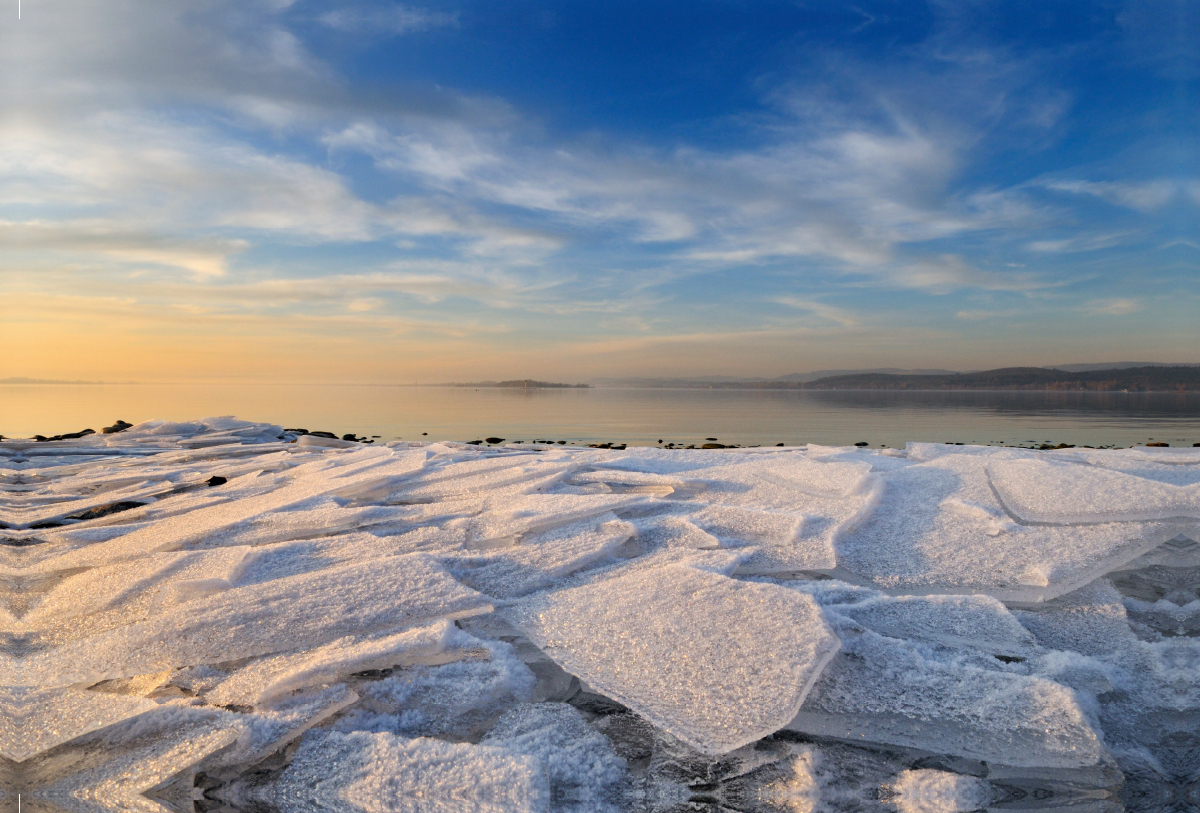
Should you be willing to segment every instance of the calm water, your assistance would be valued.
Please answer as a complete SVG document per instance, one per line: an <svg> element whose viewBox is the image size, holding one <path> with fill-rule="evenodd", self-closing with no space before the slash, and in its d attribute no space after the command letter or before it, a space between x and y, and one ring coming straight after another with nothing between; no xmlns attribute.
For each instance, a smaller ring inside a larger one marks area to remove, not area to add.
<svg viewBox="0 0 1200 813"><path fill-rule="evenodd" d="M227 414L294 427L397 438L471 440L492 435L514 440L550 439L574 442L699 443L712 436L728 444L847 444L859 441L896 447L908 441L1020 444L1042 442L1124 446L1154 440L1189 446L1200 441L1200 395L985 392L779 392L731 390L661 390L602 388L583 390L524 390L383 386L257 385L0 385L0 434L13 438L99 428L119 418L134 422L154 418L177 420Z"/></svg>

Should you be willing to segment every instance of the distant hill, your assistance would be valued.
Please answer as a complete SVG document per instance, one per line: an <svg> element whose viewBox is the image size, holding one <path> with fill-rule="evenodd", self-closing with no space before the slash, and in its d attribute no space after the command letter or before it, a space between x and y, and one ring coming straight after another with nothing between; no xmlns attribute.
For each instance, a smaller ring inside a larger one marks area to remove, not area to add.
<svg viewBox="0 0 1200 813"><path fill-rule="evenodd" d="M1200 370L1200 364L1178 364L1155 362L1110 362L1036 367L1004 368L998 370L961 372L943 369L919 369L885 368L842 370L833 369L789 374L773 378L720 376L666 378L642 377L591 379L594 385L604 387L704 389L872 389L1040 389L1136 391L1165 390L1196 391L1187 370ZM1097 377L1090 374L1108 371Z"/></svg>
<svg viewBox="0 0 1200 813"><path fill-rule="evenodd" d="M1165 363L1157 362L1128 362L1121 362L1074 364L1051 365L1048 369L1055 369L1070 372L1081 372L1101 370L1114 370L1145 367L1200 367L1200 363L1192 364Z"/></svg>
<svg viewBox="0 0 1200 813"><path fill-rule="evenodd" d="M798 385L802 389L840 390L853 389L876 390L1018 390L1168 392L1200 392L1200 365L1186 366L1149 366L1078 371L1033 367L1020 367L944 375L859 374L828 377Z"/></svg>
<svg viewBox="0 0 1200 813"><path fill-rule="evenodd" d="M862 374L898 374L921 375L952 375L958 371L939 369L874 368L873 369L827 370L814 371L805 373L794 373L767 380L782 382L786 381L807 382L829 377Z"/></svg>
<svg viewBox="0 0 1200 813"><path fill-rule="evenodd" d="M655 388L753 388L770 387L774 385L801 383L838 375L877 373L938 374L951 374L956 371L937 369L872 368L872 369L826 370L790 374L774 378L722 376L710 376L686 378L657 378L653 377L627 378L591 378L591 384L604 387Z"/></svg>

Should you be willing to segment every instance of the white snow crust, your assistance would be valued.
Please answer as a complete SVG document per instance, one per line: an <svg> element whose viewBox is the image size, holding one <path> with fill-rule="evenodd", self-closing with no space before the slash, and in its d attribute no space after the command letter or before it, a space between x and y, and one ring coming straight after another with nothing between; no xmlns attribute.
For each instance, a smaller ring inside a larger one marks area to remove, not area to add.
<svg viewBox="0 0 1200 813"><path fill-rule="evenodd" d="M992 804L994 786L1115 800L1123 769L1143 777L1184 777L1200 715L1200 449L1027 450L911 443L904 451L822 447L717 450L587 449L529 444L489 448L449 442L372 445L289 434L280 427L223 417L184 422L149 421L119 433L54 442L0 441L0 788L16 788L51 811L187 810L201 796L226 810L601 813L685 810L880 810L962 813Z"/></svg>

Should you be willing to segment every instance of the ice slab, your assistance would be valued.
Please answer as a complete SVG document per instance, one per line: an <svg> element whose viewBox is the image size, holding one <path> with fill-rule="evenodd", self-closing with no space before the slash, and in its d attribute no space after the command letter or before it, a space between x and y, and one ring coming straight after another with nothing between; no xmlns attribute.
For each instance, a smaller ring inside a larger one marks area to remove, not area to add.
<svg viewBox="0 0 1200 813"><path fill-rule="evenodd" d="M251 550L247 546L216 551L174 552L155 554L119 564L91 569L68 577L56 585L22 615L20 624L29 629L61 628L63 638L75 638L100 631L106 627L129 624L146 617L153 612L187 600L194 595L207 594L231 587ZM100 613L112 613L117 617L80 624L78 618Z"/></svg>
<svg viewBox="0 0 1200 813"><path fill-rule="evenodd" d="M499 748L427 739L402 739L391 735L321 731L306 735L288 768L263 796L285 813L489 813L541 813L548 808L550 797L545 771L535 759Z"/></svg>
<svg viewBox="0 0 1200 813"><path fill-rule="evenodd" d="M504 598L515 597L550 586L558 579L608 558L638 531L635 526L618 518L614 513L607 512L596 517L568 524L549 530L525 535L516 544L489 552L486 556L465 557L447 564L455 575L467 584L489 595Z"/></svg>
<svg viewBox="0 0 1200 813"><path fill-rule="evenodd" d="M881 634L895 638L924 640L951 647L967 646L1009 656L1028 656L1036 646L1035 638L1007 609L1001 602L986 596L922 596L878 597L836 608L838 612Z"/></svg>
<svg viewBox="0 0 1200 813"><path fill-rule="evenodd" d="M1006 508L1021 519L1030 522L1069 524L1162 520L1176 518L1200 519L1200 483L1184 486L1150 480L1122 472L1087 466L1038 460L1004 460L989 465L991 480Z"/></svg>
<svg viewBox="0 0 1200 813"><path fill-rule="evenodd" d="M266 493L253 497L221 503L166 517L152 525L108 541L73 550L55 559L55 567L62 568L100 565L161 551L174 550L199 542L234 525L322 496L347 496L386 487L424 466L428 456L421 450L398 452L383 448L349 452L343 460L320 460L305 464L289 472L290 482Z"/></svg>
<svg viewBox="0 0 1200 813"><path fill-rule="evenodd" d="M510 645L501 641L480 641L486 650L486 658L471 657L436 666L416 665L400 669L382 679L358 681L354 684L362 699L333 725L336 729L347 732L358 730L390 733L408 737L428 736L454 740L475 740L489 729L494 722L510 708L533 698L537 678Z"/></svg>
<svg viewBox="0 0 1200 813"><path fill-rule="evenodd" d="M620 701L657 726L706 753L724 753L778 730L792 718L812 683L839 645L812 598L772 585L747 583L677 564L535 597L504 610L504 614L559 665L606 695Z"/></svg>
<svg viewBox="0 0 1200 813"><path fill-rule="evenodd" d="M852 742L875 742L1020 767L1075 767L1095 765L1104 751L1071 690L1048 680L956 663L952 658L936 660L912 644L866 631L856 635L843 632L843 652L828 665L788 728Z"/></svg>
<svg viewBox="0 0 1200 813"><path fill-rule="evenodd" d="M396 634L364 639L348 638L305 652L267 657L246 666L206 694L206 702L221 706L234 705L259 707L306 687L332 684L354 672L387 669L402 666L444 664L467 657L486 657L487 653L480 642L455 627L450 621L443 620Z"/></svg>
<svg viewBox="0 0 1200 813"><path fill-rule="evenodd" d="M1044 647L1075 652L1091 656L1103 656L1132 648L1138 640L1130 628L1122 596L1105 580L1099 580L1094 583L1048 602L1034 610L1015 610L1014 614L1022 624L1033 633L1039 643Z"/></svg>
<svg viewBox="0 0 1200 813"><path fill-rule="evenodd" d="M942 451L927 461L880 473L885 487L875 512L837 538L838 574L893 593L984 593L1006 601L1038 602L1072 591L1179 534L1178 522L1113 522L1057 526L1014 522L993 490L988 468L1008 460L1009 450L955 454Z"/></svg>
<svg viewBox="0 0 1200 813"><path fill-rule="evenodd" d="M147 673L173 667L227 661L251 656L315 647L352 634L404 629L440 618L457 618L490 611L491 606L482 595L457 583L432 558L420 553L294 576L231 590L180 605L168 613L30 657L26 671L5 677L17 685L28 680L45 685L66 685Z"/></svg>

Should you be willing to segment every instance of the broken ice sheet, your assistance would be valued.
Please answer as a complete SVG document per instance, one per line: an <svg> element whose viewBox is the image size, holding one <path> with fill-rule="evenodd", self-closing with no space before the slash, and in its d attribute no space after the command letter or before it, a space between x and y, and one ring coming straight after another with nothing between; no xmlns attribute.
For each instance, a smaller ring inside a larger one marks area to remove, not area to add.
<svg viewBox="0 0 1200 813"><path fill-rule="evenodd" d="M145 617L157 609L161 610L196 596L228 589L236 578L250 550L246 547L207 552L170 552L149 555L135 560L84 571L62 580L20 618L22 625L31 629L63 628L61 639L71 639L98 632L108 627L132 623ZM106 612L116 613L117 617L110 619L96 619L81 625L78 617Z"/></svg>
<svg viewBox="0 0 1200 813"><path fill-rule="evenodd" d="M1017 516L1027 521L1061 524L1144 521L1177 518L1200 519L1200 483L1183 486L1150 480L1122 472L1068 463L1026 459L996 461L989 466L990 478L1006 507Z"/></svg>
<svg viewBox="0 0 1200 813"><path fill-rule="evenodd" d="M879 497L880 484L867 463L821 463L797 454L718 456L716 460L699 459L693 468L682 467L687 458L672 458L641 450L608 463L630 469L638 465L670 471L670 476L654 475L664 482L674 483L680 497L686 497L686 504L700 506L687 519L730 546L755 545L759 548L743 565L740 572L764 574L802 570L823 570L836 566L835 542L842 530L868 514ZM600 470L575 477L602 482L646 475L624 469L611 472Z"/></svg>
<svg viewBox="0 0 1200 813"><path fill-rule="evenodd" d="M402 739L389 734L343 733L328 731L314 731L307 734L280 779L255 793L258 798L275 805L284 813L384 813L388 811L410 811L418 813L544 813L551 798L546 773L536 759L498 748L428 739Z"/></svg>
<svg viewBox="0 0 1200 813"><path fill-rule="evenodd" d="M433 559L423 554L412 554L298 575L234 589L186 603L162 615L36 655L19 675L5 676L11 682L36 681L50 685L65 685L147 673L165 668L226 661L256 655L307 648L327 643L349 634L402 629L440 618L457 618L490 611L491 606L482 595L455 582Z"/></svg>
<svg viewBox="0 0 1200 813"><path fill-rule="evenodd" d="M596 517L525 535L515 544L472 557L465 557L449 561L448 568L463 582L491 596L503 598L519 596L551 585L555 580L607 559L638 531L635 526L618 518L614 513L607 512Z"/></svg>
<svg viewBox="0 0 1200 813"><path fill-rule="evenodd" d="M486 658L472 657L440 665L410 665L377 679L355 679L352 683L362 699L332 726L345 733L360 730L391 733L403 736L428 736L454 740L474 740L486 732L509 708L532 699L537 679L531 670L517 655L512 646L502 641L481 641Z"/></svg>
<svg viewBox="0 0 1200 813"><path fill-rule="evenodd" d="M212 705L262 706L302 688L333 683L355 672L388 669L400 666L444 664L469 657L486 657L487 652L480 641L456 628L450 621L442 620L396 634L364 638L348 637L314 649L286 655L269 656L250 663L205 694L205 699Z"/></svg>
<svg viewBox="0 0 1200 813"><path fill-rule="evenodd" d="M72 775L67 808L94 811L167 803L190 810L194 792L236 807L242 790L280 778L305 731L350 734L364 750L397 748L417 736L477 744L446 758L520 757L545 778L553 813L627 807L660 813L703 804L752 813L802 811L963 813L986 775L998 790L1015 783L1040 805L1033 776L1109 791L1119 780L1099 743L1100 730L1140 795L1139 777L1192 776L1200 654L1195 637L1198 521L1177 507L1200 482L1200 454L1187 449L1053 452L917 445L897 455L849 449L698 451L564 449L490 450L456 444L324 449L277 442L260 427L221 419L29 449L1 442L0 508L94 504L148 486L170 488L151 504L57 528L0 530L1 671L9 687L13 719L36 739L22 764L0 758L0 784L37 791ZM183 759L165 787L114 795L108 781L137 773L124 758L155 759L149 743L187 729L197 713L230 727L237 738L199 761ZM794 719L785 707L802 696L808 660L792 664L806 625L777 598L780 590L815 600L848 644L821 676ZM821 729L859 744L809 742L810 734L772 730L802 716L848 663L855 670L841 711L821 718ZM387 807L401 798L433 810L521 806L461 795L453 781L422 797L365 793L332 809ZM487 609L489 598L520 612L527 602L544 602L542 642L489 614L462 621L474 639L447 619ZM792 569L839 578L778 583ZM357 766L339 787L371 785ZM1093 811L1115 811L1116 797L1086 802ZM1083 760L1093 746L1101 757L1086 767L1053 767ZM1014 751L1036 767L1005 767ZM1170 520L1137 519L1150 507ZM608 750L627 762L618 774Z"/></svg>
<svg viewBox="0 0 1200 813"><path fill-rule="evenodd" d="M505 609L503 613L554 661L596 690L624 704L653 723L703 752L715 754L727 752L778 730L792 718L809 688L839 645L812 598L774 585L746 583L679 564L635 573L580 587L537 596Z"/></svg>
<svg viewBox="0 0 1200 813"><path fill-rule="evenodd" d="M1084 585L1179 533L1177 525L1167 522L1112 522L1088 525L1046 526L1005 522L1007 513L993 491L987 468L1010 453L1008 449L987 453L976 450L969 454L940 453L931 460L880 474L885 486L880 503L873 512L839 537L837 544L838 572L848 579L860 579L880 589L897 593L984 593L1007 601L1042 602Z"/></svg>
<svg viewBox="0 0 1200 813"><path fill-rule="evenodd" d="M1006 656L1029 656L1036 645L1034 637L999 601L987 596L877 596L866 600L835 608L836 612L850 617L872 630L893 638L912 638L951 647L967 646Z"/></svg>
<svg viewBox="0 0 1200 813"><path fill-rule="evenodd" d="M914 644L865 631L857 634L843 632L843 649L816 682L789 729L856 742L874 742L987 761L1017 767L1075 767L1095 765L1104 751L1071 690L1047 680L960 664L954 655L938 658Z"/></svg>
<svg viewBox="0 0 1200 813"><path fill-rule="evenodd" d="M236 525L324 496L351 496L365 490L382 489L385 494L391 485L424 466L428 456L421 449L398 452L384 448L370 448L346 454L340 465L331 471L331 466L338 461L320 460L305 464L287 472L290 480L286 485L253 497L221 503L166 517L148 526L111 540L67 552L54 560L54 566L60 568L102 565L160 551L174 550L203 541Z"/></svg>

